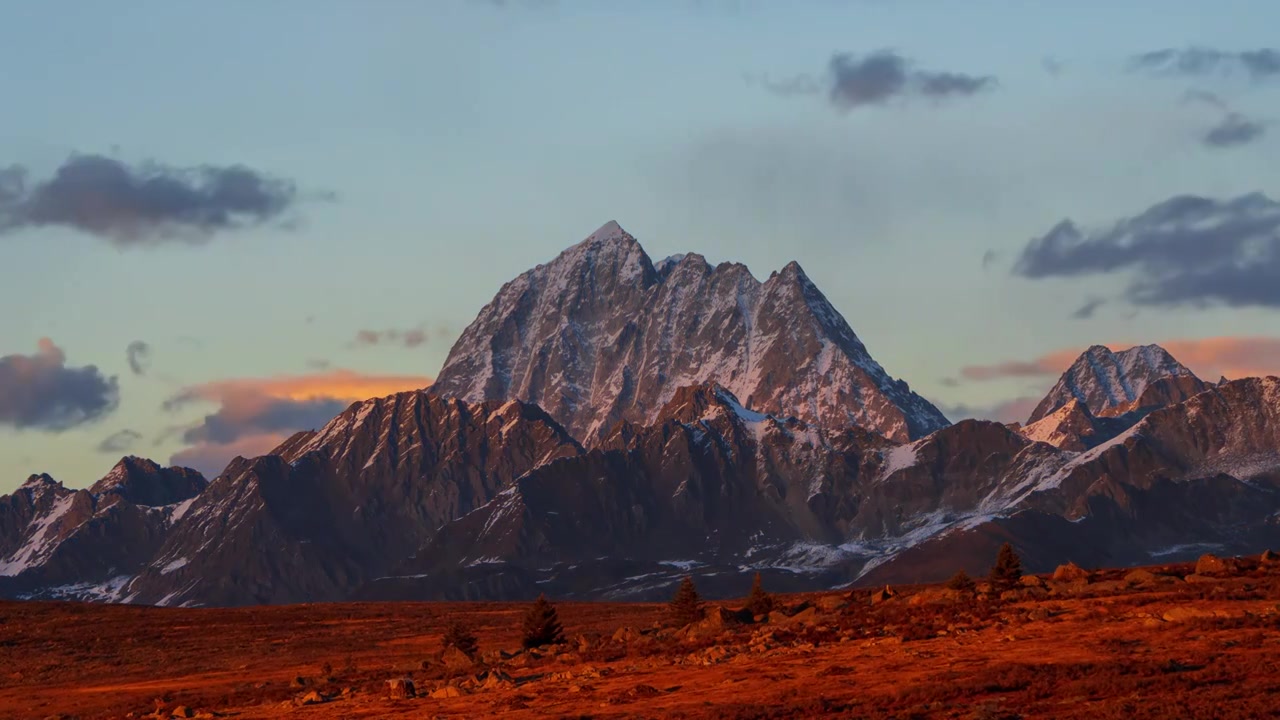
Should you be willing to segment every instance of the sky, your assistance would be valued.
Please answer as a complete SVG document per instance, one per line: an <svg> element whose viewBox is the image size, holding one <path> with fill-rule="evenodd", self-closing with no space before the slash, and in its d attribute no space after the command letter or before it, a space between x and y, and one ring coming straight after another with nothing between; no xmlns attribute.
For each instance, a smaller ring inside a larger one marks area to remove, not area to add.
<svg viewBox="0 0 1280 720"><path fill-rule="evenodd" d="M1280 372L1280 50L1275 47L1280 5L1270 0L999 1L987 0L655 0L645 3L556 0L113 2L0 3L0 64L6 99L0 137L0 494L42 471L75 488L94 483L125 453L217 471L231 456L261 454L294 431L318 426L355 400L428 385L459 334L503 283L615 219L656 258L687 251L747 264L760 279L796 259L887 369L950 416L1019 420L1086 346L1160 343L1206 378Z"/></svg>

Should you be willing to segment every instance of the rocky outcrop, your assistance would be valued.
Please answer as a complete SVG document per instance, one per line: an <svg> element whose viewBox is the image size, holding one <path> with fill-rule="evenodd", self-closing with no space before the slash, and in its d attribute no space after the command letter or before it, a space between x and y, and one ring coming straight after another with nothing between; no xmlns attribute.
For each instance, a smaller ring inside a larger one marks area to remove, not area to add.
<svg viewBox="0 0 1280 720"><path fill-rule="evenodd" d="M794 261L761 283L742 264L724 263L714 267L698 254L688 254L654 265L636 240L612 221L544 266L540 265L506 284L464 332L451 351L430 392L473 402L517 398L541 406L587 445L596 445L619 420L649 425L680 387L709 382L721 384L752 409L836 430L855 425L898 441L919 438L948 424L937 409L887 373L871 356L851 328Z"/></svg>

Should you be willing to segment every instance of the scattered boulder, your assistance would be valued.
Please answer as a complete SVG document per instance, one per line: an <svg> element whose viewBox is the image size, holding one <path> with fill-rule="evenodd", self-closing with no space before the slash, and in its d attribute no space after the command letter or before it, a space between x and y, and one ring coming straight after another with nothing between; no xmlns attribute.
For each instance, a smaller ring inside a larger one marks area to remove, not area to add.
<svg viewBox="0 0 1280 720"><path fill-rule="evenodd" d="M482 676L477 676L477 684L482 688L489 690L513 686L515 682L511 676L500 670L491 670Z"/></svg>
<svg viewBox="0 0 1280 720"><path fill-rule="evenodd" d="M456 698L461 696L462 692L460 688L454 685L445 685L433 690L430 694L430 698L436 699Z"/></svg>
<svg viewBox="0 0 1280 720"><path fill-rule="evenodd" d="M176 718L194 718L195 714L194 710L187 706L177 706L171 711L170 716Z"/></svg>
<svg viewBox="0 0 1280 720"><path fill-rule="evenodd" d="M1280 560L1280 555L1278 555L1269 549L1263 551L1260 557L1260 561L1263 563L1274 563Z"/></svg>
<svg viewBox="0 0 1280 720"><path fill-rule="evenodd" d="M1207 575L1193 574L1195 573L1185 576L1184 580L1188 583L1213 583L1218 581L1218 579Z"/></svg>
<svg viewBox="0 0 1280 720"><path fill-rule="evenodd" d="M890 586L886 585L885 587L874 592L871 597L872 604L878 604L898 596L897 594Z"/></svg>
<svg viewBox="0 0 1280 720"><path fill-rule="evenodd" d="M635 641L640 637L640 633L633 628L629 627L622 627L615 631L612 637L612 641L620 643L629 643Z"/></svg>
<svg viewBox="0 0 1280 720"><path fill-rule="evenodd" d="M1177 622L1200 618L1219 617L1224 615L1223 612L1189 606L1181 606L1170 609L1162 615L1162 619L1167 622Z"/></svg>
<svg viewBox="0 0 1280 720"><path fill-rule="evenodd" d="M1087 583L1090 577L1089 572L1072 562L1068 562L1067 564L1058 566L1055 570L1052 576L1053 581L1057 582L1074 583Z"/></svg>
<svg viewBox="0 0 1280 720"><path fill-rule="evenodd" d="M410 678L398 678L387 681L389 689L389 694L391 699L406 699L416 697L416 692L413 680Z"/></svg>
<svg viewBox="0 0 1280 720"><path fill-rule="evenodd" d="M309 705L320 704L326 702L326 698L317 691L313 690L303 695L299 696L295 699L295 705Z"/></svg>
<svg viewBox="0 0 1280 720"><path fill-rule="evenodd" d="M1196 575L1209 575L1224 574L1232 570L1230 565L1227 561L1212 554L1204 554L1196 561L1195 572Z"/></svg>
<svg viewBox="0 0 1280 720"><path fill-rule="evenodd" d="M1046 583L1042 578L1032 575L1025 575L1020 578L1021 585L1025 588L1037 588L1042 589L1046 588Z"/></svg>
<svg viewBox="0 0 1280 720"><path fill-rule="evenodd" d="M443 651L440 656L441 663L451 672L462 672L469 671L476 665L476 659L452 645Z"/></svg>
<svg viewBox="0 0 1280 720"><path fill-rule="evenodd" d="M1153 573L1144 569L1136 569L1131 571L1124 576L1124 582L1137 585L1150 584L1157 582L1157 576Z"/></svg>

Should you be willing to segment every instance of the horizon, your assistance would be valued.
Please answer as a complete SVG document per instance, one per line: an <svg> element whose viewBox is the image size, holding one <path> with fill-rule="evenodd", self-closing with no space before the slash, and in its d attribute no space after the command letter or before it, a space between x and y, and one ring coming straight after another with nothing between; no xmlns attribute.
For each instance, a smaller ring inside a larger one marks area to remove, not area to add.
<svg viewBox="0 0 1280 720"><path fill-rule="evenodd" d="M672 1L622 9L570 2L456 2L373 10L339 2L283 2L255 9L251 24L238 6L90 5L0 8L0 60L43 71L14 77L11 116L0 134L0 329L0 495L42 472L71 487L88 487L127 454L211 470L236 455L262 454L296 430L317 428L353 402L428 385L459 335L504 283L578 242L597 223L616 217L653 259L689 252L770 272L797 261L889 374L903 380L951 419L1023 420L1076 356L1091 346L1160 345L1205 381L1280 373L1280 208L1275 153L1280 63L1266 31L1280 15L1274 3L1237 1L1208 14L1192 0L1092 8L811 2L788 5Z"/></svg>

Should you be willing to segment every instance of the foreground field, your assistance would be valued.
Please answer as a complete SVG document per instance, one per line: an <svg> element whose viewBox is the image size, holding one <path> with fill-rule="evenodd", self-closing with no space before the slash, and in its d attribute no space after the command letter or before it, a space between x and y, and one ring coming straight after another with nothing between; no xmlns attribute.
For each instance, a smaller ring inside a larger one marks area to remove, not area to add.
<svg viewBox="0 0 1280 720"><path fill-rule="evenodd" d="M865 591L777 597L783 608L764 622L739 623L713 605L710 619L685 631L659 630L665 607L639 604L563 604L558 607L569 642L544 653L517 653L523 604L342 604L226 609L172 609L51 603L0 603L0 718L197 717L262 718L545 718L805 718L819 716L867 718L1280 718L1280 564L1247 559L1226 567L1176 566L1035 579L1001 599L985 599L936 587L896 587L894 597ZM481 663L450 668L441 658L441 634L450 619L468 622L479 638ZM387 680L412 678L418 697L390 700Z"/></svg>

